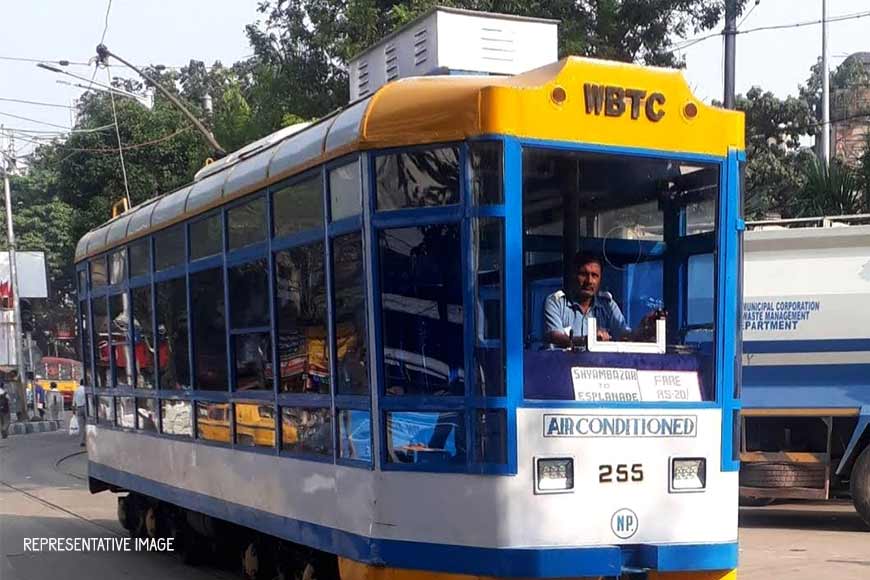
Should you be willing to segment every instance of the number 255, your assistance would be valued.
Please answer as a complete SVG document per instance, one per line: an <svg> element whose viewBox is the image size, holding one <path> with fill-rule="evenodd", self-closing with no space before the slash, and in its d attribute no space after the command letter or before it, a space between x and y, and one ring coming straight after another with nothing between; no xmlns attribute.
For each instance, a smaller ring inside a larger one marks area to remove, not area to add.
<svg viewBox="0 0 870 580"><path fill-rule="evenodd" d="M628 481L637 482L643 481L643 469L642 464L619 464L615 465L599 465L599 483L624 482Z"/></svg>

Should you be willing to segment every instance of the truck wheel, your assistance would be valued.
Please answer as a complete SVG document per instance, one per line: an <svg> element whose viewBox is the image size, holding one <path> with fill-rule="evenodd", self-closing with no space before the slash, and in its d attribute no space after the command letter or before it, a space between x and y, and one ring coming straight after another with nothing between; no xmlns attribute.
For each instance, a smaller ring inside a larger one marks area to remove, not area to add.
<svg viewBox="0 0 870 580"><path fill-rule="evenodd" d="M741 465L740 476L740 485L749 487L768 488L786 488L790 487L823 488L825 484L825 469L823 464L755 463L750 463Z"/></svg>
<svg viewBox="0 0 870 580"><path fill-rule="evenodd" d="M854 464L850 478L850 488L854 506L861 517L868 526L870 526L870 446L867 446L860 455Z"/></svg>

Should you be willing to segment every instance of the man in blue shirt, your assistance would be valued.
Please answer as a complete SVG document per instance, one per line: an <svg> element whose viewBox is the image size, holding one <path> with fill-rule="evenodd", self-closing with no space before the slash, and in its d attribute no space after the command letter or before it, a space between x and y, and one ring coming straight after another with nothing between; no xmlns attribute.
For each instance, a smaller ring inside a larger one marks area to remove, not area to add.
<svg viewBox="0 0 870 580"><path fill-rule="evenodd" d="M579 254L574 258L574 266L576 270L576 282L570 294L560 290L548 296L544 304L544 336L546 341L558 347L567 348L572 347L572 338L587 337L588 318L595 317L597 324L597 338L602 341L617 340L630 335L631 331L619 307L608 292L599 292L602 273L602 261L595 256Z"/></svg>

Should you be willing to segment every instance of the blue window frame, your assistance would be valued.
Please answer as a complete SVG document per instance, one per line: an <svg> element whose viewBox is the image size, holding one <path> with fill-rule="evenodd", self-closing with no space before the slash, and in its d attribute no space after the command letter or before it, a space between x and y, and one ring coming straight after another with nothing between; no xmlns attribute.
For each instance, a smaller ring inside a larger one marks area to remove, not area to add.
<svg viewBox="0 0 870 580"><path fill-rule="evenodd" d="M509 447L512 416L507 407L504 344L504 283L502 276L505 254L503 145L499 140L483 140L471 143L439 145L378 153L371 161L372 187L377 190L369 204L373 228L370 241L375 249L375 323L379 368L378 393L381 468L387 470L450 471L499 474L517 471Z"/></svg>

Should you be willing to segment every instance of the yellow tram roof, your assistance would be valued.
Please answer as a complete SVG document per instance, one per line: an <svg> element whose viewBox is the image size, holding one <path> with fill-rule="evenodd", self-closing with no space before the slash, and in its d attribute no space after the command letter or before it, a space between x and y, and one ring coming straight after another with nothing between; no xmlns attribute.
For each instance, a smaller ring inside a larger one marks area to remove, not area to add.
<svg viewBox="0 0 870 580"><path fill-rule="evenodd" d="M744 150L744 114L708 106L696 99L679 71L583 58L571 57L516 76L440 76L409 78L389 83L373 94L283 139L280 132L245 147L218 162L214 170L192 184L146 202L85 235L77 245L75 257L78 261L174 224L321 163L353 151L463 140L470 137L499 134L531 139L647 149L666 152L725 156L730 148ZM595 109L589 101L593 91L599 91L601 97L612 96L614 103L608 116L603 108ZM634 109L626 91L646 95ZM658 96L650 115L643 106L655 92Z"/></svg>

